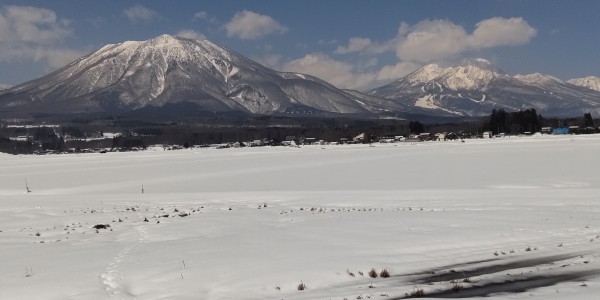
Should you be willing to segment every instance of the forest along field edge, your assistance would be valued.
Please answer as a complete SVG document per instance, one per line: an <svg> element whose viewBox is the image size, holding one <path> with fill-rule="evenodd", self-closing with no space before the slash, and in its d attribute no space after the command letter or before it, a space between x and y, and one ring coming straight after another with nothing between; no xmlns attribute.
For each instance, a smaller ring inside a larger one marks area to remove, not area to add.
<svg viewBox="0 0 600 300"><path fill-rule="evenodd" d="M355 119L344 117L334 118L265 116L236 118L224 116L203 119L199 117L193 121L179 122L158 119L142 120L119 118L108 120L75 120L51 119L40 122L0 122L0 152L15 154L66 154L73 153L138 151L150 147L169 149L218 147L246 147L343 144L438 141L547 134L560 135L575 135L600 133L590 113L586 113L579 117L566 118L544 117L533 108L521 111L510 112L494 108L486 117L452 118L419 116L420 121L394 117L378 119Z"/></svg>
<svg viewBox="0 0 600 300"><path fill-rule="evenodd" d="M576 294L578 299L593 299L599 292L600 221L597 197L600 185L599 160L595 159L600 143L599 135L541 135L469 140L341 145L316 145L296 147L192 148L169 152L159 147L137 152L31 156L0 154L0 241L3 246L0 298L15 299L162 299L167 298L190 299L396 299L416 297L471 297L565 299Z"/></svg>

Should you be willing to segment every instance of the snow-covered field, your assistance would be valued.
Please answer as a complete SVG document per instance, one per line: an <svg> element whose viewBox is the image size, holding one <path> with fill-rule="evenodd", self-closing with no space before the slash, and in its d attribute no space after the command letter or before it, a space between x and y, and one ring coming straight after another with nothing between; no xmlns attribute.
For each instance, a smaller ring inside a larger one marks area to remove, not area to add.
<svg viewBox="0 0 600 300"><path fill-rule="evenodd" d="M504 299L598 299L600 284L600 136L555 137L551 136L453 142L289 148L266 148L216 149L46 156L15 156L0 154L0 299L397 299L422 293L426 297L462 297L491 295ZM370 269L389 271L390 278L369 278ZM109 224L108 229L92 229L96 224ZM25 177L32 192L25 193ZM302 282L307 289L297 290Z"/></svg>

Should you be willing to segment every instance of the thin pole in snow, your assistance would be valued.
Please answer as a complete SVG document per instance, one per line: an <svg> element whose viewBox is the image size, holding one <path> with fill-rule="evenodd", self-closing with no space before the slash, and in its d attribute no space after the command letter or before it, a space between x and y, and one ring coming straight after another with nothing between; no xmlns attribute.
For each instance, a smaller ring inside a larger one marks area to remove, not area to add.
<svg viewBox="0 0 600 300"><path fill-rule="evenodd" d="M25 177L26 188L26 192L28 193L32 192L31 191L28 186L28 183Z"/></svg>

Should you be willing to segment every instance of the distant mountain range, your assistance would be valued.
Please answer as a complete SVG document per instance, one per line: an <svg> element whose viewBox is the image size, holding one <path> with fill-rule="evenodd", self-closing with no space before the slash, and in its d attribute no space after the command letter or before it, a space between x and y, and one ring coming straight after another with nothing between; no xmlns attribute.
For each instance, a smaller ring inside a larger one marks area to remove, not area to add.
<svg viewBox="0 0 600 300"><path fill-rule="evenodd" d="M321 116L346 115L364 118L396 117L405 118L417 118L421 116L459 117L487 115L494 107L515 110L533 107L544 115L563 116L578 116L587 111L600 116L600 80L591 77L564 82L551 76L540 74L509 76L487 61L481 59L469 60L458 66L445 68L435 65L428 65L392 83L366 92L339 89L320 79L306 74L278 72L263 66L237 53L206 40L195 40L165 35L145 41L131 41L108 45L46 76L0 91L0 114L6 115L95 113L116 114L152 111L153 115L168 107L172 113L174 106L182 105L180 109L190 111L190 105L198 111L210 113L241 113L255 115Z"/></svg>
<svg viewBox="0 0 600 300"><path fill-rule="evenodd" d="M590 76L589 77L567 80L567 82L575 85L591 89L596 91L600 91L600 77Z"/></svg>
<svg viewBox="0 0 600 300"><path fill-rule="evenodd" d="M586 112L590 112L595 115L600 115L600 92L589 88L589 81L578 81L564 82L554 77L538 73L523 75L510 76L486 60L480 59L464 60L459 66L443 68L435 64L428 65L398 80L384 86L370 90L367 94L385 98L394 102L417 106L441 114L446 114L460 116L476 116L487 115L493 108L504 109L510 111L530 108L534 108L543 115L564 117L579 116Z"/></svg>

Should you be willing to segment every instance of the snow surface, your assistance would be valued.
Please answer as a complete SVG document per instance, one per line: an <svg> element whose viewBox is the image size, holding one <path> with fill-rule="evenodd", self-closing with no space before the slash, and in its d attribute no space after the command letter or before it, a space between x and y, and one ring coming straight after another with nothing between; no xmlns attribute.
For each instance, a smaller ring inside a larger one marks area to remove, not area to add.
<svg viewBox="0 0 600 300"><path fill-rule="evenodd" d="M537 85L542 85L550 83L562 83L562 81L561 80L557 78L552 76L539 73L535 73L531 74L524 75L518 74L513 77L528 84Z"/></svg>
<svg viewBox="0 0 600 300"><path fill-rule="evenodd" d="M588 136L546 136L443 142L285 148L195 149L191 150L44 156L16 156L0 154L0 288L0 299L395 299L423 288L425 296L452 289L451 277L463 288L450 296L468 295L471 286L495 283L488 290L508 291L490 295L495 299L596 299L600 291L600 182L598 154L600 135ZM369 269L389 269L391 278L369 278ZM90 228L97 224L109 224L113 230ZM526 292L510 292L516 285L523 286ZM302 292L296 288L302 281L308 288ZM25 178L31 191L25 193Z"/></svg>

